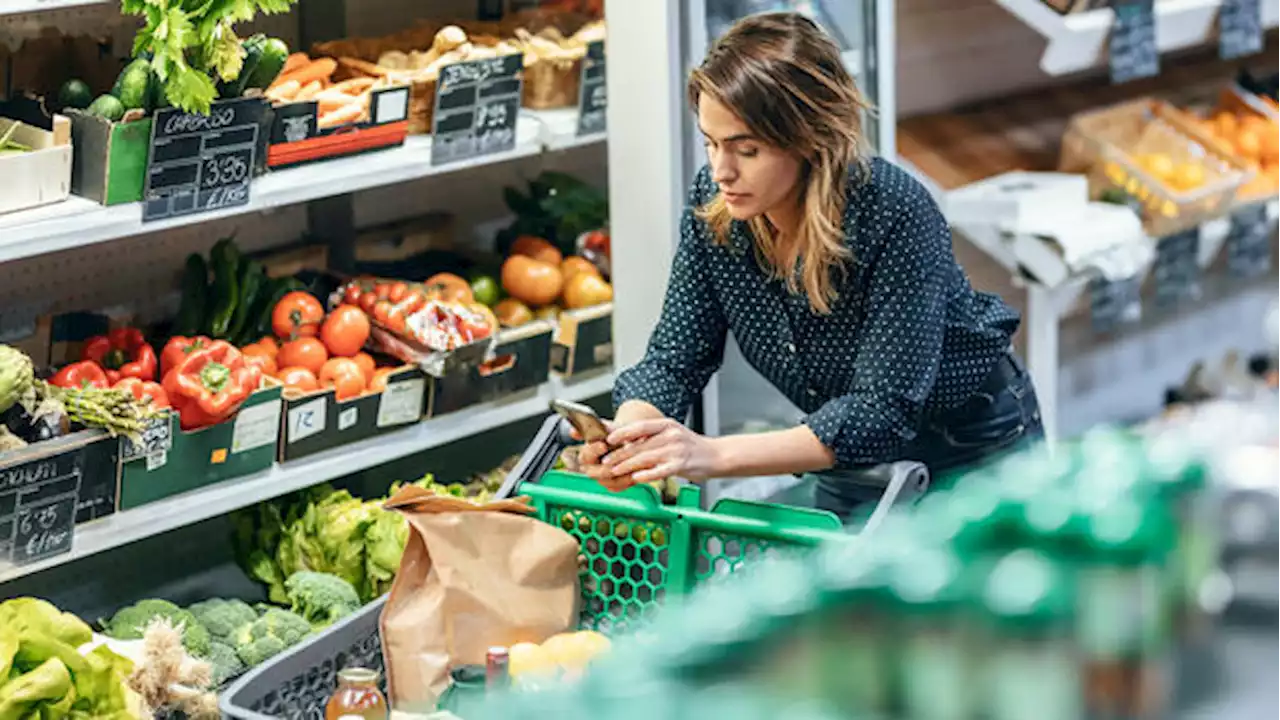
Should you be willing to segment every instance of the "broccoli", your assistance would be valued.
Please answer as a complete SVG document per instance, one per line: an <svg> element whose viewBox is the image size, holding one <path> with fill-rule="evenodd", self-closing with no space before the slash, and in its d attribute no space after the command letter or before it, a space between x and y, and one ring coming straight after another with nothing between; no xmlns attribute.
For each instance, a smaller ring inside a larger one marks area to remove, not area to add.
<svg viewBox="0 0 1280 720"><path fill-rule="evenodd" d="M212 667L212 682L214 686L218 686L245 671L246 667L233 647L215 640L211 643L209 655L207 659Z"/></svg>
<svg viewBox="0 0 1280 720"><path fill-rule="evenodd" d="M245 602L235 599L212 598L189 606L188 610L209 632L213 639L227 641L239 627L256 619L258 613Z"/></svg>
<svg viewBox="0 0 1280 720"><path fill-rule="evenodd" d="M249 667L255 666L301 641L311 630L310 624L302 617L292 612L279 608L269 608L259 618L238 628L233 635L235 649L240 659Z"/></svg>
<svg viewBox="0 0 1280 720"><path fill-rule="evenodd" d="M305 618L314 627L326 626L337 620L358 610L361 606L358 594L352 585L345 580L334 575L311 571L299 571L290 576L284 583L291 605L291 610Z"/></svg>
<svg viewBox="0 0 1280 720"><path fill-rule="evenodd" d="M147 626L154 618L163 617L167 619L176 627L183 627L183 645L190 654L197 657L204 657L208 653L211 640L209 632L190 612L169 601L161 599L145 599L121 609L105 625L103 633L112 638L124 640L142 639Z"/></svg>

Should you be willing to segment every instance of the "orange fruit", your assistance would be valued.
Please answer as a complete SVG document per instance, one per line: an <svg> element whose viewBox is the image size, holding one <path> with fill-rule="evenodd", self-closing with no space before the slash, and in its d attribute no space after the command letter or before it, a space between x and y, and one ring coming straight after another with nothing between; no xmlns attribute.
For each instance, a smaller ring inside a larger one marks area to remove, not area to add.
<svg viewBox="0 0 1280 720"><path fill-rule="evenodd" d="M603 304L613 299L613 291L612 286L597 275L582 273L571 277L566 284L563 293L565 307L569 309L578 309Z"/></svg>
<svg viewBox="0 0 1280 720"><path fill-rule="evenodd" d="M564 282L558 261L554 264L540 261L524 255L514 254L504 262L501 272L501 281L503 289L512 297L516 298L532 306L541 306L553 302L560 295Z"/></svg>
<svg viewBox="0 0 1280 720"><path fill-rule="evenodd" d="M597 267L590 261L583 257L575 255L565 258L561 265L561 271L566 281L581 272L584 272L599 276L600 273Z"/></svg>
<svg viewBox="0 0 1280 720"><path fill-rule="evenodd" d="M1185 191L1189 191L1198 188L1204 184L1206 176L1204 168L1199 163L1183 163L1178 165L1174 175L1171 179L1171 183L1177 188Z"/></svg>
<svg viewBox="0 0 1280 720"><path fill-rule="evenodd" d="M498 302L494 309L494 313L502 327L508 328L522 326L534 320L534 315L530 308L518 299L508 297Z"/></svg>
<svg viewBox="0 0 1280 720"><path fill-rule="evenodd" d="M510 249L509 255L523 255L558 267L563 260L562 253L547 240L532 236L519 236L513 243Z"/></svg>
<svg viewBox="0 0 1280 720"><path fill-rule="evenodd" d="M1242 129L1236 136L1234 146L1237 153L1243 157L1250 160L1257 160L1261 156L1262 144L1259 134L1251 129Z"/></svg>

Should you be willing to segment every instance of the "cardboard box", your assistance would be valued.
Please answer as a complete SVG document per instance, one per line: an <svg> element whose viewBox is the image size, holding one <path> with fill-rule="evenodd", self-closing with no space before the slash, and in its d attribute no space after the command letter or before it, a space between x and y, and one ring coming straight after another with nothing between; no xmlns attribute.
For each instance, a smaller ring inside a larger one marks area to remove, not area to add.
<svg viewBox="0 0 1280 720"><path fill-rule="evenodd" d="M75 148L71 189L76 194L107 206L142 200L153 118L148 117L126 122L112 122L79 110L69 109L67 113L71 119L73 143Z"/></svg>
<svg viewBox="0 0 1280 720"><path fill-rule="evenodd" d="M495 339L493 359L478 365L463 368L439 378L431 378L430 416L434 417L536 387L547 381L549 377L554 328L548 321L536 321L521 327L502 330Z"/></svg>
<svg viewBox="0 0 1280 720"><path fill-rule="evenodd" d="M338 157L402 145L408 133L408 119L409 88L404 86L377 89L370 92L370 118L367 122L350 123L328 128L319 128L319 103L315 101L297 102L274 106L271 110L270 141L267 152L267 165L272 168L281 168L334 157Z"/></svg>
<svg viewBox="0 0 1280 720"><path fill-rule="evenodd" d="M282 411L281 386L275 380L270 380L247 400L235 417L223 423L189 432L181 431L176 413L170 414L156 422L144 437L146 444L141 448L121 438L120 510L126 510L231 479L263 471L271 467L276 458Z"/></svg>
<svg viewBox="0 0 1280 720"><path fill-rule="evenodd" d="M281 462L291 461L336 447L374 437L420 421L423 416L429 390L425 374L415 367L405 366L387 377L387 391L337 402L332 388L308 393L285 389L282 394L284 407L278 457Z"/></svg>
<svg viewBox="0 0 1280 720"><path fill-rule="evenodd" d="M16 119L0 116L0 137L30 148L30 152L17 152L0 155L0 213L12 212L59 202L67 199L70 195L72 171L72 150L70 121L65 117L57 115L52 118L51 129L47 130Z"/></svg>
<svg viewBox="0 0 1280 720"><path fill-rule="evenodd" d="M561 312L551 356L551 370L565 376L569 376L604 367L611 367L613 363L612 324L612 302L593 307Z"/></svg>

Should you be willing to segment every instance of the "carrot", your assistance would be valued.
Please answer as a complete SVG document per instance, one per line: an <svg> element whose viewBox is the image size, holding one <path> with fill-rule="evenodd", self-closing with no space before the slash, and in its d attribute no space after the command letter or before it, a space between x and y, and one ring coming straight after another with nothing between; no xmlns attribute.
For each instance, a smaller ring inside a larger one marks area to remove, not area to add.
<svg viewBox="0 0 1280 720"><path fill-rule="evenodd" d="M318 101L335 103L339 106L343 106L350 103L360 100L360 95L345 93L336 89L336 86L319 92L313 99Z"/></svg>
<svg viewBox="0 0 1280 720"><path fill-rule="evenodd" d="M359 77L346 80L333 85L332 89L337 90L350 95L356 95L371 89L375 81L370 77Z"/></svg>
<svg viewBox="0 0 1280 720"><path fill-rule="evenodd" d="M269 99L275 102L285 103L292 102L301 88L296 81L288 81L288 82L272 86L264 93Z"/></svg>
<svg viewBox="0 0 1280 720"><path fill-rule="evenodd" d="M318 80L315 80L302 87L295 97L295 102L300 102L313 100L323 89L322 83Z"/></svg>
<svg viewBox="0 0 1280 720"><path fill-rule="evenodd" d="M351 103L336 110L325 114L319 118L318 127L323 128L329 128L356 121L363 115L364 111L363 107L357 103Z"/></svg>
<svg viewBox="0 0 1280 720"><path fill-rule="evenodd" d="M305 86L314 81L327 81L337 68L337 62L330 58L322 58L313 61L306 65L287 74L282 74L278 80L283 82L293 80L298 81L300 85Z"/></svg>
<svg viewBox="0 0 1280 720"><path fill-rule="evenodd" d="M310 57L304 52L296 52L289 55L286 59L281 71L282 75L288 74L309 64L311 61Z"/></svg>

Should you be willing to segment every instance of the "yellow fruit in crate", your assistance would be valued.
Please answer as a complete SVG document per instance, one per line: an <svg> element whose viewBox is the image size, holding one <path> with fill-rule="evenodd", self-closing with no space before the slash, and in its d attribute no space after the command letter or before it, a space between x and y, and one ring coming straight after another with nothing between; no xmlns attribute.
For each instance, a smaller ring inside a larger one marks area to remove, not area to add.
<svg viewBox="0 0 1280 720"><path fill-rule="evenodd" d="M1234 136L1238 129L1239 123L1237 117L1232 113L1223 111L1219 113L1214 119L1214 123L1216 127L1218 135L1224 139L1228 139Z"/></svg>
<svg viewBox="0 0 1280 720"><path fill-rule="evenodd" d="M1262 150L1262 142L1258 133L1250 129L1243 129L1236 135L1234 146L1237 154L1246 159L1255 161L1260 158Z"/></svg>
<svg viewBox="0 0 1280 720"><path fill-rule="evenodd" d="M1170 179L1170 183L1176 188L1185 191L1193 190L1203 185L1206 178L1204 167L1197 163L1183 163L1178 165L1174 174Z"/></svg>
<svg viewBox="0 0 1280 720"><path fill-rule="evenodd" d="M508 648L509 658L509 673L514 677L530 675L553 675L557 668L557 661L541 646L531 643L518 643Z"/></svg>
<svg viewBox="0 0 1280 720"><path fill-rule="evenodd" d="M612 644L610 639L601 633L595 631L588 630L577 633L582 637L582 641L593 649L595 658L609 651Z"/></svg>
<svg viewBox="0 0 1280 720"><path fill-rule="evenodd" d="M1172 159L1167 154L1161 153L1151 153L1143 156L1139 159L1139 163L1149 174L1162 181L1166 181L1173 176L1176 170L1175 164Z"/></svg>
<svg viewBox="0 0 1280 720"><path fill-rule="evenodd" d="M563 633L552 637L545 641L542 646L544 652L564 669L571 670L582 670L592 658L592 647L581 639L578 633Z"/></svg>

